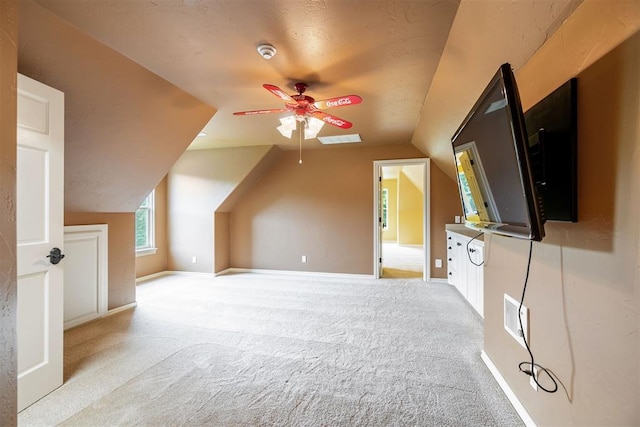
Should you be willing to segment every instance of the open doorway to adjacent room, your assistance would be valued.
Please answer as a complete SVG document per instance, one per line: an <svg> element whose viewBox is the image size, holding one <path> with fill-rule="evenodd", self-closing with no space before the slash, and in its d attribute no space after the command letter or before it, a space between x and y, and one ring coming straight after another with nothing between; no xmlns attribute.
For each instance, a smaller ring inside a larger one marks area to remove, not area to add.
<svg viewBox="0 0 640 427"><path fill-rule="evenodd" d="M430 278L429 259L429 159L404 159L399 160L375 161L374 166L374 269L377 278L397 278L420 277L425 281Z"/></svg>

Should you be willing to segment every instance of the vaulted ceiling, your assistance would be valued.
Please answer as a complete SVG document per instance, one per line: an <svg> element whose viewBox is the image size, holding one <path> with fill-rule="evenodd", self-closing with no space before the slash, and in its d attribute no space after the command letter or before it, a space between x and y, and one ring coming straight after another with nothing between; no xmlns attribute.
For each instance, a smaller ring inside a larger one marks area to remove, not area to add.
<svg viewBox="0 0 640 427"><path fill-rule="evenodd" d="M236 0L232 1L159 0L155 1L73 1L43 0L37 2L83 31L217 109L217 113L205 128L207 136L196 141L198 148L214 148L247 145L279 145L297 147L297 139L287 140L276 131L281 114L239 117L231 114L236 111L283 107L283 102L261 86L267 82L295 94L294 84L301 80L310 84L306 93L317 100L356 93L364 99L361 105L332 109L330 113L353 122L355 127L347 131L326 125L319 135L359 133L366 144L405 143L410 141L458 6L457 0L381 1ZM257 45L267 42L276 47L278 53L270 60L263 59L256 50ZM308 146L320 145L317 140L304 142Z"/></svg>
<svg viewBox="0 0 640 427"><path fill-rule="evenodd" d="M185 121L183 116L168 118L177 101L155 97L173 87L182 96L193 97L195 109L209 118L192 120L176 141L175 152L190 144L193 149L264 145L297 148L297 140L284 138L275 130L283 114L233 116L234 111L281 108L284 102L261 87L265 83L273 84L292 94L296 81L308 82L307 95L320 99L355 93L363 98L362 104L332 109L327 111L354 123L348 131L325 124L320 136L360 133L364 144L413 143L447 173L453 175L449 138L501 62L510 62L517 71L576 8L582 0L367 0L94 0L90 1L38 0L30 7L20 6L29 21L45 12L67 24L72 30L122 55L126 60L150 73L158 85L168 84L136 109L157 109L156 120L144 119L143 127L158 136ZM25 35L21 26L22 61L33 73L48 74L37 65L52 43L47 37L55 38L59 49L45 66L92 60L92 50L78 51L74 38L60 39L55 31L37 36ZM96 86L79 104L96 105L101 80L105 80L102 91L113 92L109 79L122 76L124 68L96 79L87 68L82 74L67 79L67 85ZM110 133L132 114L125 103L114 103L123 113L120 119L100 124L100 131ZM278 53L270 60L263 59L255 49L261 42L275 45ZM194 128L200 121L207 137L195 138ZM316 139L305 141L305 147L320 147ZM39 23L32 23L29 33L40 32ZM117 209L130 209L131 202L123 202ZM93 67L105 60L96 54ZM162 161L162 170L166 167L173 154ZM80 119L66 123L78 127ZM136 80L144 85L142 74ZM149 150L145 145L135 152ZM31 56L24 50L35 49ZM139 114L129 120L140 119Z"/></svg>

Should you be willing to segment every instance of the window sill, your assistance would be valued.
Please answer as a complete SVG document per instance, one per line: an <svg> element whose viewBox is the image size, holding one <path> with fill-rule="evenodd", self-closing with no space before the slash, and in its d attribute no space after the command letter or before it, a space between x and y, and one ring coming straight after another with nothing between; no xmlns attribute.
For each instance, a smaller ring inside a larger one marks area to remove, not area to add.
<svg viewBox="0 0 640 427"><path fill-rule="evenodd" d="M146 249L142 249L136 250L136 257L144 256L155 255L157 252L157 248L144 248Z"/></svg>

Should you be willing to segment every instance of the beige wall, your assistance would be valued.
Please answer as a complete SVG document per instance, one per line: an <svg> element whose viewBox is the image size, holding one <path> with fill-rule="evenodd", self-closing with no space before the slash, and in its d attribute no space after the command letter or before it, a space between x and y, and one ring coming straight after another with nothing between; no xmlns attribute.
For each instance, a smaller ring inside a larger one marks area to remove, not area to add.
<svg viewBox="0 0 640 427"><path fill-rule="evenodd" d="M387 221L388 230L383 230L382 235L383 241L392 242L397 242L397 219L398 211L397 213L398 205L397 195L398 179L383 179L383 188L387 188L388 192Z"/></svg>
<svg viewBox="0 0 640 427"><path fill-rule="evenodd" d="M268 146L249 147L186 151L171 169L168 178L168 269L177 271L214 272L214 211L227 210L233 205L228 201L238 199L247 185L261 175L262 170L268 167L274 159L278 157L280 149ZM221 260L229 254L216 254ZM195 255L196 263L191 262Z"/></svg>
<svg viewBox="0 0 640 427"><path fill-rule="evenodd" d="M108 224L108 308L113 309L136 301L135 290L135 232L134 227L135 213L77 213L65 212L65 225Z"/></svg>
<svg viewBox="0 0 640 427"><path fill-rule="evenodd" d="M304 163L299 165L296 151L286 151L276 163L237 203L231 214L231 266L241 268L311 271L339 273L373 274L373 161L400 158L415 158L424 156L410 144L370 147L336 147L318 150L308 150L303 153ZM300 263L303 255L308 257L308 263Z"/></svg>
<svg viewBox="0 0 640 427"><path fill-rule="evenodd" d="M136 278L141 277L155 273L162 272L167 270L168 251L167 236L167 177L165 177L155 189L155 205L154 209L155 219L155 245L157 250L155 254L136 257L135 262Z"/></svg>
<svg viewBox="0 0 640 427"><path fill-rule="evenodd" d="M434 278L446 278L447 266L447 253L445 225L454 222L455 216L462 214L461 204L458 193L457 183L448 176L439 168L435 164L431 163L431 184L430 188L431 198L430 220L431 238L431 276ZM442 259L442 268L436 268L435 266L435 259Z"/></svg>
<svg viewBox="0 0 640 427"><path fill-rule="evenodd" d="M399 174L398 179L398 244L415 245L423 245L423 215L424 211L423 206L423 193L408 176L404 171L412 166L405 166ZM421 171L424 166L417 166ZM421 176L419 180L424 179Z"/></svg>
<svg viewBox="0 0 640 427"><path fill-rule="evenodd" d="M230 267L229 253L230 241L230 212L216 212L214 215L214 272L217 273L222 271Z"/></svg>
<svg viewBox="0 0 640 427"><path fill-rule="evenodd" d="M579 223L546 223L547 238L534 245L525 305L530 309L530 342L537 362L550 369L558 376L566 388L553 395L533 391L526 376L518 372L518 363L527 360L527 353L504 331L502 313L503 293L520 298L527 262L528 242L492 236L485 239L485 350L538 425L640 425L639 387L640 357L639 353L640 239L640 36L638 32L599 60L601 55L629 34L630 27L638 30L640 3L586 1L517 75L524 106L530 106L574 75L578 77L578 135Z"/></svg>
<svg viewBox="0 0 640 427"><path fill-rule="evenodd" d="M182 153L214 114L216 110L202 102L114 50L97 41L36 3L25 0L19 2L19 71L26 75L65 93L65 212L134 212L150 191L158 184Z"/></svg>
<svg viewBox="0 0 640 427"><path fill-rule="evenodd" d="M17 1L1 1L0 6L0 97L0 164L0 223L0 344L0 407L0 425L11 426L16 424L17 405L16 326L16 178L16 115L17 31Z"/></svg>

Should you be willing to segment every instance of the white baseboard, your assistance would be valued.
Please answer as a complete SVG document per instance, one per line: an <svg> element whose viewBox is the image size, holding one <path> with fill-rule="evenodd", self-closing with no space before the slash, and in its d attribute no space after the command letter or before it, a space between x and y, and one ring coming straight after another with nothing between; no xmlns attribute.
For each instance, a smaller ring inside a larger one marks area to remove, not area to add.
<svg viewBox="0 0 640 427"><path fill-rule="evenodd" d="M167 275L179 275L197 277L203 277L212 278L216 276L216 274L214 273L199 272L179 271L165 271L164 273Z"/></svg>
<svg viewBox="0 0 640 427"><path fill-rule="evenodd" d="M102 317L108 317L124 311L132 309L136 307L137 307L137 302L133 302L110 310Z"/></svg>
<svg viewBox="0 0 640 427"><path fill-rule="evenodd" d="M506 381L484 350L481 352L481 358L492 374L498 383L520 417L526 426L531 427L536 427L535 423L524 407Z"/></svg>
<svg viewBox="0 0 640 427"><path fill-rule="evenodd" d="M138 278L136 278L136 284L150 280L160 277L170 274L170 273L166 271L162 271L162 272L153 273L145 276L142 276Z"/></svg>
<svg viewBox="0 0 640 427"><path fill-rule="evenodd" d="M216 273L191 272L185 271L166 271L155 273L145 276L136 279L136 284L157 278L169 275L178 275L213 278L221 275L239 273L250 273L276 275L296 276L319 277L346 278L373 279L374 275L339 273L314 272L283 270L255 269L235 268L228 268Z"/></svg>
<svg viewBox="0 0 640 427"><path fill-rule="evenodd" d="M219 276L227 274L233 273L232 268L229 268L222 270L213 274L215 274L215 276Z"/></svg>
<svg viewBox="0 0 640 427"><path fill-rule="evenodd" d="M64 332L66 333L70 330L84 326L88 324L93 323L114 315L137 307L137 302L134 302L109 310L105 313L99 317L89 320L80 324L74 325L68 328L65 328Z"/></svg>
<svg viewBox="0 0 640 427"><path fill-rule="evenodd" d="M234 268L230 268L216 274L216 275L239 273L248 273L263 274L276 275L297 276L337 278L348 278L352 279L356 278L363 279L371 279L375 277L372 275L360 274L338 273L316 272L282 270L256 269Z"/></svg>
<svg viewBox="0 0 640 427"><path fill-rule="evenodd" d="M146 281L151 280L165 276L173 275L177 275L199 277L207 277L212 278L219 274L199 272L177 271L171 271L167 270L165 271L159 272L137 278L136 280L136 284L142 283Z"/></svg>

